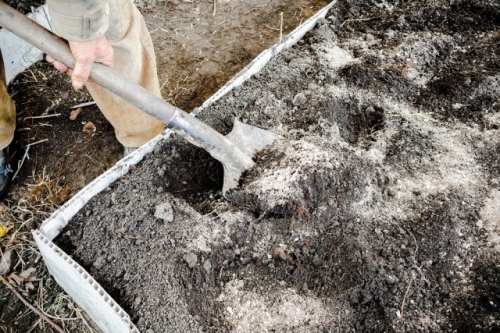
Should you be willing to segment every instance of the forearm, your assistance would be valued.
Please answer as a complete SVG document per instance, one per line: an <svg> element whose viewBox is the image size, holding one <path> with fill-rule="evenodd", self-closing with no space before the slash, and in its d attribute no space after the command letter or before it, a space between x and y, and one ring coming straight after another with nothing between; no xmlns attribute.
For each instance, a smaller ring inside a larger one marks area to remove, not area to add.
<svg viewBox="0 0 500 333"><path fill-rule="evenodd" d="M51 17L50 22L55 33L64 38L71 41L87 41L94 40L104 35L109 26L109 6L107 0L47 0L47 3Z"/></svg>

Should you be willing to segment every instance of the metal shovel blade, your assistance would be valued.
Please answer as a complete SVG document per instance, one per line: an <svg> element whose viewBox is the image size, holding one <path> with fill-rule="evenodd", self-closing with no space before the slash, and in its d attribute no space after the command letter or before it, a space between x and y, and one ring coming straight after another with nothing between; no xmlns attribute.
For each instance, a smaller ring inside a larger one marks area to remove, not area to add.
<svg viewBox="0 0 500 333"><path fill-rule="evenodd" d="M232 189L238 187L240 179L244 172L255 165L253 159L257 153L275 141L281 138L281 136L260 128L242 123L237 119L234 120L233 129L228 135L224 136L207 125L181 110L176 110L174 115L166 127L171 128L189 142L208 151L213 157L222 163L224 170L223 194Z"/></svg>
<svg viewBox="0 0 500 333"><path fill-rule="evenodd" d="M242 152L249 157L253 159L257 153L261 151L275 141L282 138L278 135L263 129L245 124L236 119L235 119L232 131L225 137L231 142ZM241 169L226 167L223 162L225 171L224 176L223 194L227 191L235 188L239 185L239 181L244 172L250 168Z"/></svg>

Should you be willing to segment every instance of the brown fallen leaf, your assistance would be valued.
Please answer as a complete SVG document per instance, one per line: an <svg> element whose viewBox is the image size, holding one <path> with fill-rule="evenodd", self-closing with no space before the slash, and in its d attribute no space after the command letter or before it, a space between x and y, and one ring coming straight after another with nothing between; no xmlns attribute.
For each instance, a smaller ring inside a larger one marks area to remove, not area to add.
<svg viewBox="0 0 500 333"><path fill-rule="evenodd" d="M69 119L72 120L76 120L77 116L81 113L82 113L83 109L82 108L78 108L70 112L70 114Z"/></svg>
<svg viewBox="0 0 500 333"><path fill-rule="evenodd" d="M18 274L14 273L10 273L7 277L6 275L7 280L10 284L19 288L18 291L24 294L28 294L36 289L36 288L33 282L39 281L36 276L32 276L36 271L35 267L31 267Z"/></svg>
<svg viewBox="0 0 500 333"><path fill-rule="evenodd" d="M89 121L85 123L82 130L83 132L88 134L92 134L96 132L96 126L91 122Z"/></svg>
<svg viewBox="0 0 500 333"><path fill-rule="evenodd" d="M25 279L27 281L33 281L31 277L32 274L36 272L36 269L33 267L29 267L29 268L23 271L19 274L20 277ZM35 279L37 278L32 278Z"/></svg>

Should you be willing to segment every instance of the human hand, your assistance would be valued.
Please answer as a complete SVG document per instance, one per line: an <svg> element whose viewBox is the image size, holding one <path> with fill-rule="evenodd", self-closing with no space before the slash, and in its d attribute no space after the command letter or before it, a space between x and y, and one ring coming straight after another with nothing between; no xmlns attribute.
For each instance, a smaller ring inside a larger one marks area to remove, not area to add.
<svg viewBox="0 0 500 333"><path fill-rule="evenodd" d="M67 73L71 76L72 85L77 90L81 88L86 83L89 78L91 69L94 62L98 62L110 67L114 67L114 51L107 38L103 36L94 40L86 42L69 42L70 49L75 59L75 68L71 69L61 62L48 55L47 55L46 60L54 65L57 70Z"/></svg>

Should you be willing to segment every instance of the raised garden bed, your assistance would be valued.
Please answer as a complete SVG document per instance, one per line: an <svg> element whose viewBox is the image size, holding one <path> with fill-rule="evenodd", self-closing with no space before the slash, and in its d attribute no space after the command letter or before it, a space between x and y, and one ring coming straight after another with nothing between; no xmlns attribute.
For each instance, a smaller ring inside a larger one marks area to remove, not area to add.
<svg viewBox="0 0 500 333"><path fill-rule="evenodd" d="M234 117L282 135L284 139L259 155L257 166L244 177L241 187L224 199L221 195L222 167L206 153L177 138L161 142L139 165L92 200L73 219L56 243L86 268L132 318L142 332L226 332L423 331L462 331L491 332L499 329L498 204L500 200L499 157L500 148L498 19L500 12L498 3L485 1L444 3L373 4L342 1L295 47L282 53L250 80L201 112L199 117L224 134L229 132Z"/></svg>

